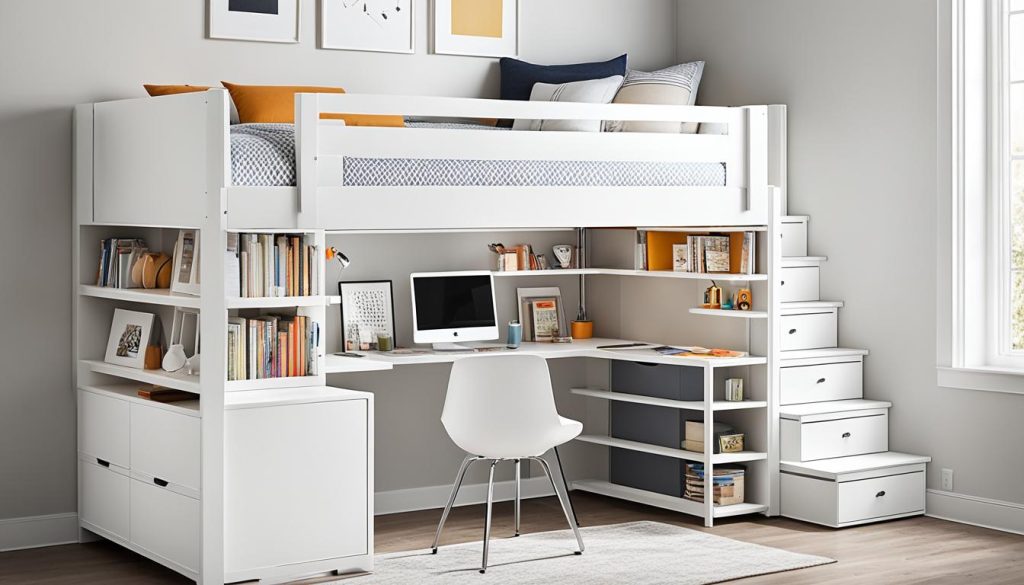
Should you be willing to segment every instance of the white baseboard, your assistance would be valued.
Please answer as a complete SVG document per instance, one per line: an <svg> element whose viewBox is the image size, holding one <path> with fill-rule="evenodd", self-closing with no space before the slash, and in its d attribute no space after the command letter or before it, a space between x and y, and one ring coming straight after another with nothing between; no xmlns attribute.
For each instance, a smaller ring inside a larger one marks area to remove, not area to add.
<svg viewBox="0 0 1024 585"><path fill-rule="evenodd" d="M0 552L73 543L77 543L79 539L78 517L76 513L64 513L38 516L7 519L0 519Z"/></svg>
<svg viewBox="0 0 1024 585"><path fill-rule="evenodd" d="M1001 501L928 488L926 495L926 516L1012 533L1024 535L1024 504Z"/></svg>
<svg viewBox="0 0 1024 585"><path fill-rule="evenodd" d="M430 509L443 508L450 496L452 485L441 485L380 492L375 493L375 515L380 515ZM524 478L521 483L522 498L544 497L554 495L550 482L544 475L538 477ZM455 506L485 503L487 485L483 484L464 484L461 488ZM514 499L514 480L495 482L494 489L494 501L506 501Z"/></svg>

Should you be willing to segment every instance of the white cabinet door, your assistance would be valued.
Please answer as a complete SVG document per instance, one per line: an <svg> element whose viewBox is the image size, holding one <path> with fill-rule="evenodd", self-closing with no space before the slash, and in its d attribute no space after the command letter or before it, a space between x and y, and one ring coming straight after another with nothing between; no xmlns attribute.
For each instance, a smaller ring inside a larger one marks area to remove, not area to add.
<svg viewBox="0 0 1024 585"><path fill-rule="evenodd" d="M130 479L131 542L139 547L189 571L197 571L199 567L200 517L200 504L199 500L175 493L163 487L135 479Z"/></svg>
<svg viewBox="0 0 1024 585"><path fill-rule="evenodd" d="M779 269L780 277L780 302L818 301L820 297L819 286L819 267L788 267Z"/></svg>
<svg viewBox="0 0 1024 585"><path fill-rule="evenodd" d="M115 536L127 541L129 537L129 478L112 470L90 462L79 460L80 486L80 505L79 516L82 521L107 531Z"/></svg>
<svg viewBox="0 0 1024 585"><path fill-rule="evenodd" d="M226 412L225 477L225 570L227 574L296 563L364 554L368 553L368 516L370 495L368 489L368 409L366 400L342 401L237 409Z"/></svg>
<svg viewBox="0 0 1024 585"><path fill-rule="evenodd" d="M802 257L807 256L807 222L797 222L787 223L785 222L781 224L782 257Z"/></svg>
<svg viewBox="0 0 1024 585"><path fill-rule="evenodd" d="M200 463L201 459L200 438L200 418L172 412L139 404L131 404L131 468L134 473L153 477L198 491L200 487Z"/></svg>
<svg viewBox="0 0 1024 585"><path fill-rule="evenodd" d="M782 351L836 347L838 342L837 329L837 314L834 310L830 312L805 314L783 315L780 320L781 330L781 347Z"/></svg>
<svg viewBox="0 0 1024 585"><path fill-rule="evenodd" d="M79 442L79 452L100 460L101 464L108 463L126 470L129 466L129 402L83 390L79 390L78 428Z"/></svg>
<svg viewBox="0 0 1024 585"><path fill-rule="evenodd" d="M781 368L781 379L780 400L783 405L862 398L863 389L862 372L862 361L829 363Z"/></svg>

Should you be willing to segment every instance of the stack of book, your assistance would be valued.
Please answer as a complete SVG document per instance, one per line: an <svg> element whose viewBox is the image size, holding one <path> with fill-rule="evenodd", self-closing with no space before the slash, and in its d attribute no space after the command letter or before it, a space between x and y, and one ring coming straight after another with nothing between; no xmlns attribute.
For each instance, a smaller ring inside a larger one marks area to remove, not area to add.
<svg viewBox="0 0 1024 585"><path fill-rule="evenodd" d="M741 466L715 466L713 473L713 504L718 505L727 505L744 503L744 485L745 469ZM703 503L705 490L705 471L703 463L695 462L687 462L685 474L683 479L684 483L683 498Z"/></svg>
<svg viewBox="0 0 1024 585"><path fill-rule="evenodd" d="M239 234L237 249L241 297L315 296L319 290L319 255L312 234L302 235L248 234Z"/></svg>
<svg viewBox="0 0 1024 585"><path fill-rule="evenodd" d="M101 241L101 250L96 282L97 286L127 289L136 287L131 278L131 271L136 261L147 249L144 240L132 238L110 238Z"/></svg>
<svg viewBox="0 0 1024 585"><path fill-rule="evenodd" d="M244 380L317 375L317 351L320 334L319 324L304 316L262 316L253 318L233 317L228 319L228 380Z"/></svg>

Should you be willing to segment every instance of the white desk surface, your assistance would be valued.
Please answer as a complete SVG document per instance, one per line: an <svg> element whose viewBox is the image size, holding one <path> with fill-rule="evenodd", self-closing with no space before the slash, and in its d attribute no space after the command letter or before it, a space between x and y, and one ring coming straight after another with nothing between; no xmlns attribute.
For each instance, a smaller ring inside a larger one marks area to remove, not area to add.
<svg viewBox="0 0 1024 585"><path fill-rule="evenodd" d="M461 358L483 355L508 354L535 355L548 359L579 357L701 367L731 367L763 364L768 361L763 356L746 356L731 358L680 357L660 355L651 348L665 344L650 344L644 347L612 349L598 349L598 346L632 343L628 340L593 338L565 344L538 342L525 342L516 350L501 349L484 352L461 351L455 352L434 352L411 354L399 354L372 352L361 352L365 357L360 358L331 355L325 357L325 370L326 374L366 372L388 370L396 366L424 364L449 363ZM497 342L478 344L484 347L498 346Z"/></svg>

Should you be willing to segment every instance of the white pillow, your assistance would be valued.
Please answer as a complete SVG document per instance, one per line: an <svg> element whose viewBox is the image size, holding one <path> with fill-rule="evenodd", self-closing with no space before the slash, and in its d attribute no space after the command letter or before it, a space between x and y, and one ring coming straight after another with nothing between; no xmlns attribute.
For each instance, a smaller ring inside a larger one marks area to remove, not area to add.
<svg viewBox="0 0 1024 585"><path fill-rule="evenodd" d="M627 73L625 80L614 99L614 103L641 104L694 105L705 64L702 60L677 65L653 72L646 72L631 70ZM679 133L697 133L697 123L620 121L609 121L606 126L607 131Z"/></svg>
<svg viewBox="0 0 1024 585"><path fill-rule="evenodd" d="M599 79L571 82L560 84L535 83L532 90L530 101L570 102L607 104L612 101L623 81L623 76L617 75ZM602 128L602 120L526 120L516 119L512 130L557 131L600 132Z"/></svg>

